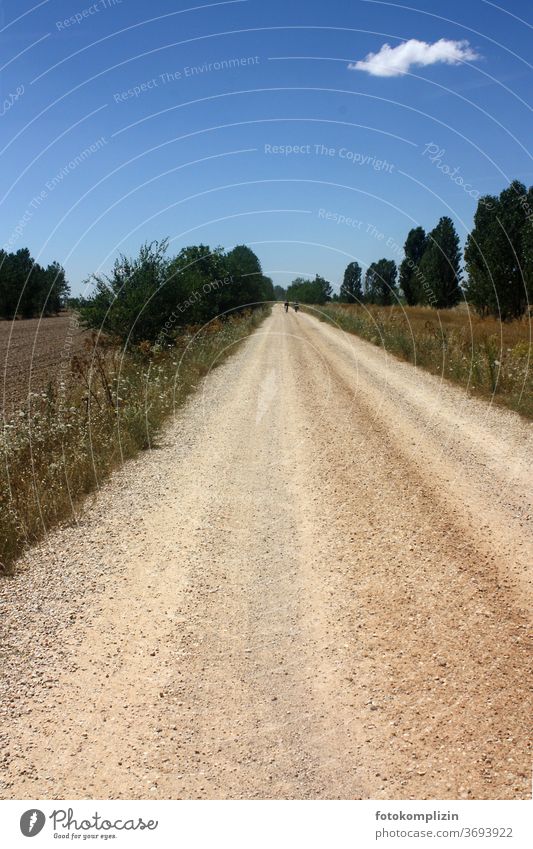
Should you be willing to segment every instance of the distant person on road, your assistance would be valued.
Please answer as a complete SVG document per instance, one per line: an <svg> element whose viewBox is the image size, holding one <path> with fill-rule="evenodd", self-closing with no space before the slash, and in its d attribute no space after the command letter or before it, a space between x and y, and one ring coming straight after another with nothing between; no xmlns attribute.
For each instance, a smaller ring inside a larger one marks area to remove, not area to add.
<svg viewBox="0 0 533 849"><path fill-rule="evenodd" d="M293 305L295 312L298 312L299 308L299 303L297 302L296 301Z"/></svg>
<svg viewBox="0 0 533 849"><path fill-rule="evenodd" d="M286 313L288 312L289 307L289 303L287 300L284 304L284 308Z"/></svg>

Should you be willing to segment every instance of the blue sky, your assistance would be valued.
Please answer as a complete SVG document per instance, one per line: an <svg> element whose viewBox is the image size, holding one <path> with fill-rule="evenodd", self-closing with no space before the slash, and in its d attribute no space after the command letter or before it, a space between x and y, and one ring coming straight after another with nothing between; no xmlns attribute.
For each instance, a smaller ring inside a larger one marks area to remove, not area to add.
<svg viewBox="0 0 533 849"><path fill-rule="evenodd" d="M524 0L496 4L477 0L409 4L336 0L325 3L275 0L218 3L122 0L8 1L0 3L1 72L2 243L13 250L27 245L39 262L61 261L75 293L91 272L109 268L118 252L135 253L142 242L169 236L173 253L188 244L252 245L273 281L285 284L297 275L323 274L337 286L347 263L355 258L364 266L383 256L399 261L407 230L419 224L430 230L441 215L451 215L463 240L470 227L478 195L500 191L514 178L533 183L533 164L527 149L532 129L530 106L531 6ZM377 76L364 67L348 68L388 44L393 48L417 40L394 57L392 76ZM451 49L467 57L450 64L443 60ZM409 64L408 59L423 56L429 64Z"/></svg>

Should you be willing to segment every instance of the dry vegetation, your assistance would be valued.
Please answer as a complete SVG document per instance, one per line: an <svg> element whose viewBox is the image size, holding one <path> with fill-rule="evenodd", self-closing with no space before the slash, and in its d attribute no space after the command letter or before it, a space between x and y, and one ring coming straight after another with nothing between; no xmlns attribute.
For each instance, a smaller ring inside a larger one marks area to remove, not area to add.
<svg viewBox="0 0 533 849"><path fill-rule="evenodd" d="M44 348L48 358L30 373L37 376L29 394L25 382L21 407L5 418L0 440L3 460L0 470L0 567L7 568L26 546L36 541L60 520L74 517L80 497L96 488L113 469L140 450L150 447L165 418L182 402L201 377L218 364L259 324L268 311L256 310L222 321L216 319L201 329L189 328L178 337L173 347L161 350L146 341L127 353L96 334L86 334L65 357L65 334L53 333ZM29 350L19 345L19 364L39 362L33 350L35 331L29 328L25 336Z"/></svg>
<svg viewBox="0 0 533 849"><path fill-rule="evenodd" d="M313 313L347 331L356 334L410 362L462 385L474 393L487 397L528 417L533 417L533 321L529 316L509 323L490 318L483 319L464 308L440 311L424 307L384 307L335 304L310 309Z"/></svg>

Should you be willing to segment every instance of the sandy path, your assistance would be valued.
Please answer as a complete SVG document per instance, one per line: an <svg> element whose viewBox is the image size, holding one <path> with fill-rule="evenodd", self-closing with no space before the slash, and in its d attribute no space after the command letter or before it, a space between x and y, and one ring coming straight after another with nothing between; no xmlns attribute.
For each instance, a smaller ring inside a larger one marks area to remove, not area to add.
<svg viewBox="0 0 533 849"><path fill-rule="evenodd" d="M7 798L456 798L527 798L532 791L527 744L533 705L526 624L532 584L531 426L507 411L494 410L373 347L305 315L285 315L279 308L231 359L212 372L165 433L159 448L127 465L104 487L76 527L59 529L25 559L17 576L2 583L2 797Z"/></svg>

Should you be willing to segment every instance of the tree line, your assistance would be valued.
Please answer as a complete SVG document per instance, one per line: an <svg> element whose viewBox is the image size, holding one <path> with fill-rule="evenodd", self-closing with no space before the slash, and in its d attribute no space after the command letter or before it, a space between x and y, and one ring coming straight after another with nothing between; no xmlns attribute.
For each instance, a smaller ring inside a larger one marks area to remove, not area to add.
<svg viewBox="0 0 533 849"><path fill-rule="evenodd" d="M144 244L136 258L119 257L109 275L93 275L89 280L95 287L91 297L72 300L88 326L102 328L121 338L156 340L168 325L168 333L188 324L204 323L217 315L277 298L317 304L333 300L349 303L366 302L387 306L399 302L442 309L456 306L463 298L481 315L495 315L506 321L523 315L533 298L533 190L516 180L498 195L480 197L464 253L464 282L460 242L451 218L443 216L428 234L420 225L409 231L404 246L404 257L398 267L395 261L384 257L370 264L365 273L355 260L346 267L338 296L333 294L332 284L318 274L314 279L296 278L287 289L276 285L262 273L260 261L251 249L242 244L227 253L221 246L214 249L202 244L183 248L175 257L167 257L168 241ZM57 314L66 302L70 291L63 268L56 261L44 268L33 260L27 247L12 254L0 249L0 317L7 318Z"/></svg>
<svg viewBox="0 0 533 849"><path fill-rule="evenodd" d="M104 331L117 338L134 343L146 340L163 345L170 343L175 335L185 326L204 324L214 318L238 310L258 307L266 301L274 301L274 288L271 280L263 274L259 259L249 247L240 244L228 252L220 247L214 249L202 244L183 248L175 257L167 257L168 240L142 245L137 257L132 259L122 255L116 260L110 275L94 275L86 282L95 285L91 296L78 302L79 311L86 326Z"/></svg>
<svg viewBox="0 0 533 849"><path fill-rule="evenodd" d="M298 278L286 289L275 286L277 300L287 297L307 303L322 304L330 300L348 303L371 303L385 306L400 302L410 305L426 305L441 309L452 308L464 299L482 316L493 315L508 320L519 317L525 313L533 299L533 188L515 181L497 196L487 195L479 199L473 227L466 241L464 256L466 279L462 279L460 240L451 218L443 216L428 234L420 225L409 231L404 246L404 257L398 268L394 260L382 258L372 263L364 274L360 264L354 261L346 267L338 295L333 295L331 285L318 275L314 281Z"/></svg>
<svg viewBox="0 0 533 849"><path fill-rule="evenodd" d="M294 280L288 288L286 292L286 298L292 301L297 301L305 303L324 303L328 300L331 300L333 295L333 288L329 282L319 275L316 275L314 280L309 280L299 277Z"/></svg>
<svg viewBox="0 0 533 849"><path fill-rule="evenodd" d="M27 248L22 248L12 254L0 249L0 318L13 319L18 315L24 318L46 315L56 315L63 308L69 293L69 289L64 270L60 264L55 261L44 268L32 258Z"/></svg>

